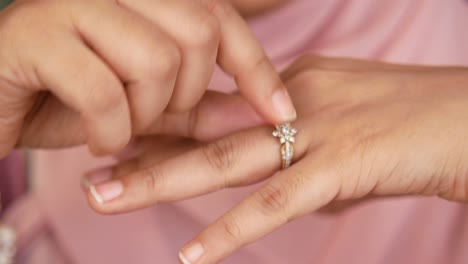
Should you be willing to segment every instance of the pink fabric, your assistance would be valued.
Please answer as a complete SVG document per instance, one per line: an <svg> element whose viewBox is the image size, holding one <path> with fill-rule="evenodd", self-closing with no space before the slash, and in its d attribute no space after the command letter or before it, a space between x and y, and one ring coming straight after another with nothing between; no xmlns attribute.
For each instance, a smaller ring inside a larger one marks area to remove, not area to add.
<svg viewBox="0 0 468 264"><path fill-rule="evenodd" d="M357 1L339 0L330 1L312 0L297 0L290 3L279 11L251 21L251 25L265 46L268 53L280 70L303 53L312 52L337 56L346 56L409 63L468 65L468 4L461 0L398 0L386 1L364 0ZM367 203L343 214L330 216L313 214L291 223L258 242L241 250L223 263L266 263L271 264L300 263L377 263L381 264L406 263L450 263L457 264L468 263L468 227L466 206L433 198L401 198ZM34 161L35 193L48 223L61 247L73 262L81 264L98 263L175 263L178 249L195 234L249 193L254 187L224 191L180 203L161 205L134 213L117 216L100 216L90 210L80 189L80 178L85 171L111 161L92 158L83 147L69 150L37 153ZM216 88L233 89L233 82L218 72L211 85Z"/></svg>
<svg viewBox="0 0 468 264"><path fill-rule="evenodd" d="M15 152L5 158L0 160L0 186L1 202L2 210L6 209L13 201L15 199L21 195L26 191L26 183L25 166L23 154L19 152Z"/></svg>
<svg viewBox="0 0 468 264"><path fill-rule="evenodd" d="M18 238L17 245L18 254L15 258L15 264L37 263L38 264L71 264L70 260L65 256L65 251L60 248L55 240L53 234L49 228L48 219L45 215L42 206L33 194L29 194L15 201L15 206L7 210L5 219L2 219L4 223L15 230Z"/></svg>

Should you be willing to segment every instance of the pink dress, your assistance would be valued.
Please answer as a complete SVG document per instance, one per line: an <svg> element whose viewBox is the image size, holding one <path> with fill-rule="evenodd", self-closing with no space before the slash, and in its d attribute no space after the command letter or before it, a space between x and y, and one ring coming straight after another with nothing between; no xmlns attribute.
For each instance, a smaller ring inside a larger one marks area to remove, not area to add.
<svg viewBox="0 0 468 264"><path fill-rule="evenodd" d="M80 187L80 179L84 172L109 162L92 158L83 147L69 150L35 153L32 166L34 191L8 212L7 219L16 226L22 237L18 264L69 263L87 264L102 263L123 264L176 263L179 248L204 227L252 191L253 187L224 191L179 203L160 205L130 214L115 216L100 216L89 209ZM468 65L468 2L461 0L396 0L388 1L362 0L358 1L340 0L299 0L291 2L276 12L251 20L250 25L257 34L277 67L281 69L301 55L310 52L336 56L348 56L404 63ZM230 264L258 263L277 264L293 263L298 264L377 263L381 264L410 263L438 264L443 263L459 264L468 263L468 216L466 205L448 202L434 198L399 198L367 203L342 214L334 215L311 214L285 226L263 239L241 250L224 262ZM217 71L212 87L234 88L231 80Z"/></svg>

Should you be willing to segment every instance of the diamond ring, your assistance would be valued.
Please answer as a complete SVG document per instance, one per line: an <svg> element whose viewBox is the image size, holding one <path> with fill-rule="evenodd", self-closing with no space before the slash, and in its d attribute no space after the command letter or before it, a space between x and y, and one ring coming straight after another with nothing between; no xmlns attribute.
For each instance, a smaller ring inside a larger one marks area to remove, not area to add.
<svg viewBox="0 0 468 264"><path fill-rule="evenodd" d="M273 133L273 136L279 138L280 140L281 147L282 165L282 169L286 169L286 168L290 167L291 164L293 159L294 153L293 143L295 142L295 136L297 133L297 129L293 128L292 128L290 123L283 123L285 124L278 125L277 124L276 129Z"/></svg>

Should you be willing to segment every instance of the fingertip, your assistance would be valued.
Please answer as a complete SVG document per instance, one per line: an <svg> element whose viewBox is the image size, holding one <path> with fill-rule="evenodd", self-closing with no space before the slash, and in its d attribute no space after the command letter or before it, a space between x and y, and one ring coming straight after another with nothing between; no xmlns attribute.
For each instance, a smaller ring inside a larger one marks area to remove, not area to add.
<svg viewBox="0 0 468 264"><path fill-rule="evenodd" d="M202 244L197 242L192 242L184 247L179 253L179 259L182 264L194 264L198 262L203 256L205 252L205 250Z"/></svg>
<svg viewBox="0 0 468 264"><path fill-rule="evenodd" d="M91 208L96 212L100 214L114 214L118 213L112 205L109 206L109 203L121 196L123 192L123 186L121 182L117 180L99 184L91 184L88 180L84 178L82 182L83 186L87 190L85 190L88 203Z"/></svg>
<svg viewBox="0 0 468 264"><path fill-rule="evenodd" d="M107 213L103 204L102 198L98 195L95 189L94 185L90 184L84 177L82 180L82 187L84 188L86 199L90 208L94 211L99 214L107 214Z"/></svg>
<svg viewBox="0 0 468 264"><path fill-rule="evenodd" d="M274 107L277 119L277 124L295 121L297 117L297 113L294 106L292 102L292 100L287 90L285 89L278 89L273 93L272 98L271 97L273 107Z"/></svg>
<svg viewBox="0 0 468 264"><path fill-rule="evenodd" d="M239 72L236 79L239 89L244 97L250 102L266 121L272 124L278 124L295 121L297 114L290 95L285 85L278 75L275 69L267 57L263 58L262 63L253 64L256 66L251 66L252 70L249 72L243 71Z"/></svg>

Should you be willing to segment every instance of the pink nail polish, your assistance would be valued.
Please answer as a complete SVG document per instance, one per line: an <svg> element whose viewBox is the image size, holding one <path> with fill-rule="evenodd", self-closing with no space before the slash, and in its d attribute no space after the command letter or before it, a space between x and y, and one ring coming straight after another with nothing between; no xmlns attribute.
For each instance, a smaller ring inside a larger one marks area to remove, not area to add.
<svg viewBox="0 0 468 264"><path fill-rule="evenodd" d="M204 250L203 246L199 243L196 243L189 246L182 250L179 254L179 258L182 262L184 264L193 264L197 262L202 256L204 254Z"/></svg>
<svg viewBox="0 0 468 264"><path fill-rule="evenodd" d="M107 182L101 183L100 183L96 185L91 185L89 189L89 190L96 201L101 204L108 202L117 198L123 193L123 185L121 181L119 180L115 180Z"/></svg>

